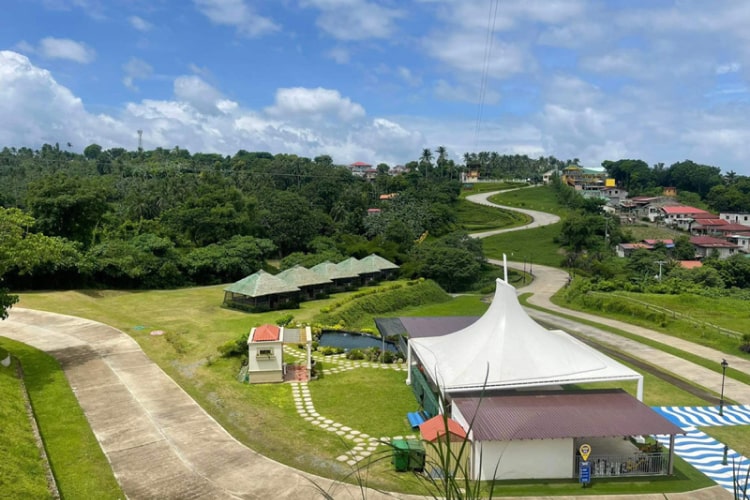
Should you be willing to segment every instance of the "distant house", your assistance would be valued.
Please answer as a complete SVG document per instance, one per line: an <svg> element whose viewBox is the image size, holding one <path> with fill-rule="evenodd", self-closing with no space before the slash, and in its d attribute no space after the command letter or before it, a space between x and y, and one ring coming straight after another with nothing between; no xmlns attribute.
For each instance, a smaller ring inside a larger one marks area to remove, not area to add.
<svg viewBox="0 0 750 500"><path fill-rule="evenodd" d="M703 266L702 262L698 260L680 260L682 261L678 261L679 266L686 269L691 269L698 268Z"/></svg>
<svg viewBox="0 0 750 500"><path fill-rule="evenodd" d="M661 207L661 214L662 219L666 225L680 228L689 231L695 219L716 219L718 216L707 211L690 206L680 205L669 205Z"/></svg>
<svg viewBox="0 0 750 500"><path fill-rule="evenodd" d="M728 241L738 246L740 251L744 253L750 253L750 230L745 232L739 232L731 234L727 234L726 237Z"/></svg>
<svg viewBox="0 0 750 500"><path fill-rule="evenodd" d="M746 226L750 226L750 213L739 213L721 212L719 215L720 218L730 223L739 224Z"/></svg>
<svg viewBox="0 0 750 500"><path fill-rule="evenodd" d="M731 224L721 218L698 218L694 219L689 227L690 232L695 235L715 235L720 233L722 228Z"/></svg>
<svg viewBox="0 0 750 500"><path fill-rule="evenodd" d="M552 169L547 171L543 173L542 178L543 185L544 184L548 184L550 183L553 176L556 175L557 171L556 169Z"/></svg>
<svg viewBox="0 0 750 500"><path fill-rule="evenodd" d="M622 201L626 200L628 196L628 191L618 187L604 187L601 192L603 196L609 200L609 204L616 206L620 205Z"/></svg>
<svg viewBox="0 0 750 500"><path fill-rule="evenodd" d="M616 251L617 257L628 257L635 251L640 249L649 250L653 250L657 245L662 244L668 249L674 248L674 241L670 239L648 239L635 243L622 243L617 246Z"/></svg>
<svg viewBox="0 0 750 500"><path fill-rule="evenodd" d="M695 236L690 238L690 242L694 247L696 251L696 257L701 258L710 257L715 251L718 255L719 259L725 259L733 255L739 250L739 246L726 240L707 236Z"/></svg>

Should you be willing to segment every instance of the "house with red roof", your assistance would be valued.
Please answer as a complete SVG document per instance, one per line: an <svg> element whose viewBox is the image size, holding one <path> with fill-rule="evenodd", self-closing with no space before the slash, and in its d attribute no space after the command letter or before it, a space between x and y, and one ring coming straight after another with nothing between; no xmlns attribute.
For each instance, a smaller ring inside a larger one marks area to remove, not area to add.
<svg viewBox="0 0 750 500"><path fill-rule="evenodd" d="M442 414L432 417L419 425L420 436L425 443L425 465L427 473L440 472L432 469L439 467L444 461L440 457L441 452L446 453L449 449L452 459L458 461L450 464L455 467L459 478L462 472L469 472L468 465L468 459L471 449L471 443L467 442L467 434L460 423Z"/></svg>
<svg viewBox="0 0 750 500"><path fill-rule="evenodd" d="M309 379L312 361L311 352L312 335L310 327L300 328L287 328L269 324L265 324L251 329L247 342L248 348L248 360L246 381L253 383L272 383L283 382L288 374L292 375L291 380L304 381ZM306 363L302 365L286 365L283 360L283 346L284 342L307 347L307 356Z"/></svg>
<svg viewBox="0 0 750 500"><path fill-rule="evenodd" d="M690 231L696 219L706 220L709 219L718 219L719 216L704 210L689 206L681 205L661 206L661 216L665 225L679 228L685 230Z"/></svg>
<svg viewBox="0 0 750 500"><path fill-rule="evenodd" d="M750 227L750 213L745 213L741 212L739 213L721 212L719 215L721 219L725 220L730 223L739 224L744 225L742 226Z"/></svg>
<svg viewBox="0 0 750 500"><path fill-rule="evenodd" d="M248 382L253 383L283 382L283 342L282 329L276 325L266 324L257 327L253 327L248 337Z"/></svg>
<svg viewBox="0 0 750 500"><path fill-rule="evenodd" d="M740 247L739 246L724 239L715 238L710 236L695 236L690 238L690 242L695 248L697 258L703 258L711 256L715 253L717 254L719 259L725 259L738 252Z"/></svg>

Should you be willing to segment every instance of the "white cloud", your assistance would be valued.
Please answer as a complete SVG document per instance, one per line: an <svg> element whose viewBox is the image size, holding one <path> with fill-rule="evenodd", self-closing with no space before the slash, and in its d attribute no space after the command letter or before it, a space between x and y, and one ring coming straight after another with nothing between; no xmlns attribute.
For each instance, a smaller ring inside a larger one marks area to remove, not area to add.
<svg viewBox="0 0 750 500"><path fill-rule="evenodd" d="M469 102L467 103L477 104L481 101L485 104L496 104L500 99L500 94L492 89L485 87L484 95L480 96L481 91L478 82L457 85L453 85L444 80L439 79L434 88L434 92L435 96L442 100L446 101Z"/></svg>
<svg viewBox="0 0 750 500"><path fill-rule="evenodd" d="M337 63L340 64L345 64L349 62L351 57L349 50L343 47L335 47L329 50L327 55Z"/></svg>
<svg viewBox="0 0 750 500"><path fill-rule="evenodd" d="M715 69L715 73L719 75L724 74L730 73L734 73L739 72L742 66L739 62L733 61L734 62L717 65Z"/></svg>
<svg viewBox="0 0 750 500"><path fill-rule="evenodd" d="M219 110L218 103L225 101L221 93L198 76L192 75L190 76L181 76L175 79L174 84L174 95L180 101L187 103L202 113L209 114L215 114ZM227 103L222 104L226 110Z"/></svg>
<svg viewBox="0 0 750 500"><path fill-rule="evenodd" d="M401 10L386 7L364 0L304 0L301 5L319 9L321 13L316 22L321 29L338 40L364 40L374 38L386 38L391 36L395 29L395 21L406 14Z"/></svg>
<svg viewBox="0 0 750 500"><path fill-rule="evenodd" d="M332 115L345 122L364 117L365 111L361 105L353 102L347 97L342 97L337 90L326 89L318 87L313 89L298 87L277 89L275 104L267 109L268 114L275 117L291 120L296 119L320 119Z"/></svg>
<svg viewBox="0 0 750 500"><path fill-rule="evenodd" d="M250 37L257 37L278 31L280 28L272 19L257 14L253 8L244 0L192 0L197 8L215 24L222 25L232 26L236 28L240 34Z"/></svg>
<svg viewBox="0 0 750 500"><path fill-rule="evenodd" d="M407 68L402 66L396 67L396 74L405 82L409 85L415 87L422 85L422 78L417 75L415 75Z"/></svg>
<svg viewBox="0 0 750 500"><path fill-rule="evenodd" d="M47 37L40 40L39 45L36 51L46 58L51 59L65 59L84 64L92 62L95 58L95 51L82 42L77 42L70 39Z"/></svg>
<svg viewBox="0 0 750 500"><path fill-rule="evenodd" d="M153 71L152 66L140 59L132 56L122 67L125 73L122 81L124 85L132 90L136 91L139 89L135 84L135 79L144 79L150 77Z"/></svg>
<svg viewBox="0 0 750 500"><path fill-rule="evenodd" d="M128 20L131 26L135 29L143 32L150 31L153 27L153 25L139 16L129 16Z"/></svg>
<svg viewBox="0 0 750 500"><path fill-rule="evenodd" d="M524 71L530 64L531 59L519 46L496 40L492 45L490 57L486 58L485 54L487 50L486 37L484 33L450 33L443 36L429 36L424 41L424 45L429 54L446 64L450 69L460 71L465 75L470 72L473 76L482 75L485 70L485 58L487 60L486 69L488 77L503 78Z"/></svg>

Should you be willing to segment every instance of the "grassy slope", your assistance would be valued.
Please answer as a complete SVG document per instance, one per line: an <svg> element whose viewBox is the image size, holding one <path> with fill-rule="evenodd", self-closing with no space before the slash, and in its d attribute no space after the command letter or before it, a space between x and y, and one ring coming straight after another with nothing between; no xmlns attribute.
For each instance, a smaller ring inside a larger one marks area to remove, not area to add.
<svg viewBox="0 0 750 500"><path fill-rule="evenodd" d="M44 466L39 453L24 402L21 383L16 374L16 361L9 367L0 366L0 422L2 422L2 436L0 440L0 473L0 490L5 498L50 498L51 496L47 488ZM8 352L0 348L0 359L5 359Z"/></svg>
<svg viewBox="0 0 750 500"><path fill-rule="evenodd" d="M22 363L26 385L59 490L63 498L123 498L124 496L113 475L110 467L67 381L56 360L42 352L20 343L0 337L0 347L12 352Z"/></svg>
<svg viewBox="0 0 750 500"><path fill-rule="evenodd" d="M560 234L561 223L549 226L502 234L483 239L483 248L486 256L495 259L501 259L504 252L509 259L534 263L556 267L560 267L565 255L553 240ZM543 211L560 215L565 215L568 211L559 205L554 192L548 186L541 186L502 193L489 198L494 203L516 207Z"/></svg>

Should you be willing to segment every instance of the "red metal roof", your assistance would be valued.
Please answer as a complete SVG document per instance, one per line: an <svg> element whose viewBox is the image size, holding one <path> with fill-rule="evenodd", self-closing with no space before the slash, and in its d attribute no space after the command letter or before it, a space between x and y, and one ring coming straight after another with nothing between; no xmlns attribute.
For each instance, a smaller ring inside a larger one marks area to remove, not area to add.
<svg viewBox="0 0 750 500"><path fill-rule="evenodd" d="M718 218L706 218L696 217L694 219L696 224L702 226L722 226L722 229L730 224L726 221Z"/></svg>
<svg viewBox="0 0 750 500"><path fill-rule="evenodd" d="M418 426L423 439L430 442L434 441L439 437L446 434L446 426L450 434L460 439L466 439L466 433L459 423L454 420L449 418L445 419L444 415L437 415Z"/></svg>
<svg viewBox="0 0 750 500"><path fill-rule="evenodd" d="M702 267L702 262L697 260L681 260L683 261L679 261L679 265L683 268L690 269Z"/></svg>
<svg viewBox="0 0 750 500"><path fill-rule="evenodd" d="M695 236L690 238L690 243L697 246L707 248L737 248L738 246L728 241L708 236Z"/></svg>
<svg viewBox="0 0 750 500"><path fill-rule="evenodd" d="M280 329L278 326L266 324L256 328L252 337L252 341L278 341L280 337Z"/></svg>
<svg viewBox="0 0 750 500"><path fill-rule="evenodd" d="M552 439L576 437L606 437L660 434L684 434L683 430L622 390L559 391L531 392L489 397L479 398L456 398L452 401L467 421L473 421L472 433L475 441L506 441L528 439Z"/></svg>
<svg viewBox="0 0 750 500"><path fill-rule="evenodd" d="M710 212L704 210L689 206L675 205L677 206L663 206L662 209L666 214L672 215L699 215L703 218L718 218L718 215L711 214Z"/></svg>
<svg viewBox="0 0 750 500"><path fill-rule="evenodd" d="M370 167L371 165L367 163L358 161L351 164L350 166L361 167Z"/></svg>

